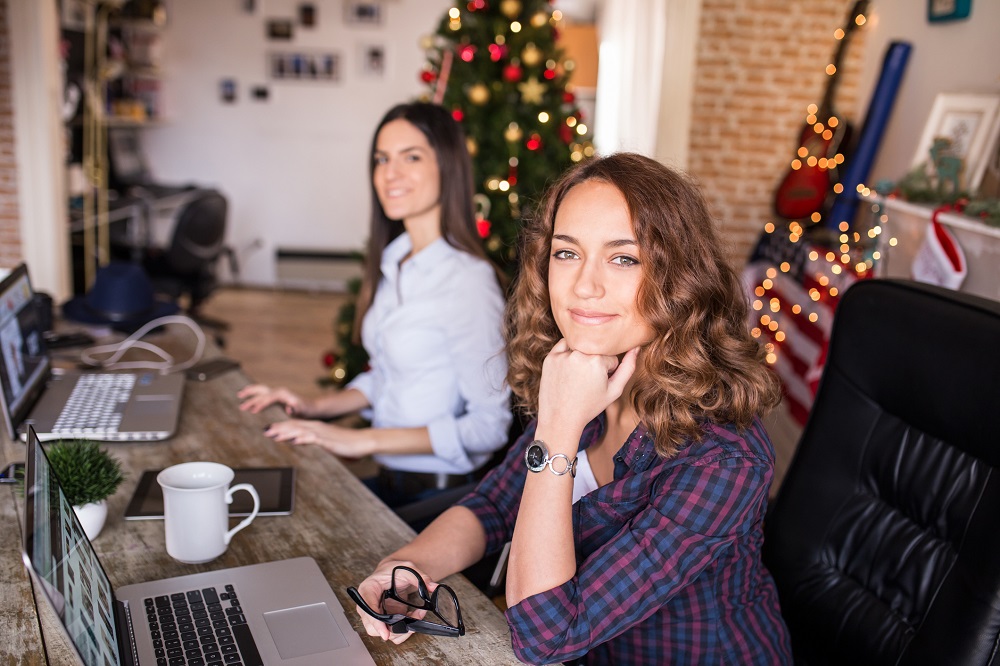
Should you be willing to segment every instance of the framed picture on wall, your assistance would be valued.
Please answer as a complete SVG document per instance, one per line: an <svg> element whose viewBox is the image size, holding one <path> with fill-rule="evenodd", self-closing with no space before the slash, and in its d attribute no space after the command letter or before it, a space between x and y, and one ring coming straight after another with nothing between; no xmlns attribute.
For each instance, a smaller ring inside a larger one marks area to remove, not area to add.
<svg viewBox="0 0 1000 666"><path fill-rule="evenodd" d="M350 24L358 24L377 25L381 24L382 18L382 12L381 3L375 0L363 1L348 0L344 5L346 22Z"/></svg>
<svg viewBox="0 0 1000 666"><path fill-rule="evenodd" d="M962 181L965 189L974 192L979 186L988 163L995 149L1000 131L1000 95L984 94L940 93L936 97L912 162L913 167L932 162L931 150L938 139L946 139L948 153L961 159L964 165Z"/></svg>
<svg viewBox="0 0 1000 666"><path fill-rule="evenodd" d="M289 51L291 52L273 52L268 55L268 75L272 80L335 82L340 80L340 62L338 53L328 52Z"/></svg>
<svg viewBox="0 0 1000 666"><path fill-rule="evenodd" d="M359 50L360 74L362 78L377 79L384 77L387 65L387 57L385 44L361 44Z"/></svg>

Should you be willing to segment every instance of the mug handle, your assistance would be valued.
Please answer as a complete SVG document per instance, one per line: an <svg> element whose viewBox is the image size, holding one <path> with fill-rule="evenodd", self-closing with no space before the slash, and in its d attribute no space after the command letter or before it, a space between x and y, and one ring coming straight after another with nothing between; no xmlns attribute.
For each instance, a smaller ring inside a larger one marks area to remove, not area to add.
<svg viewBox="0 0 1000 666"><path fill-rule="evenodd" d="M260 500L258 494L252 485L245 483L240 483L229 488L225 497L227 505L232 503L232 494L238 490L243 490L250 493L254 501L254 508L250 515L233 528L224 534L224 543L228 545L232 537L238 532L249 525L258 514L260 507Z"/></svg>

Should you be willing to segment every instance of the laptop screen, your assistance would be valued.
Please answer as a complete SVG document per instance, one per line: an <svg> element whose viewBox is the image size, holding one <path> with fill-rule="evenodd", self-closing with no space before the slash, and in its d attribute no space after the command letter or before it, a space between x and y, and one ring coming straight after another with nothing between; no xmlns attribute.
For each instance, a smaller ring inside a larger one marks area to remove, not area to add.
<svg viewBox="0 0 1000 666"><path fill-rule="evenodd" d="M33 429L29 427L26 455L25 533L24 537L25 563L33 571L35 580L59 616L71 641L86 666L109 666L119 664L118 638L113 609L114 596L111 584L49 464L48 460Z"/></svg>
<svg viewBox="0 0 1000 666"><path fill-rule="evenodd" d="M41 314L34 304L32 290L26 266L22 263L0 283L0 344L2 348L0 355L0 384L2 388L2 403L5 423L10 437L15 439L17 427L30 411L49 378L50 364L44 341Z"/></svg>

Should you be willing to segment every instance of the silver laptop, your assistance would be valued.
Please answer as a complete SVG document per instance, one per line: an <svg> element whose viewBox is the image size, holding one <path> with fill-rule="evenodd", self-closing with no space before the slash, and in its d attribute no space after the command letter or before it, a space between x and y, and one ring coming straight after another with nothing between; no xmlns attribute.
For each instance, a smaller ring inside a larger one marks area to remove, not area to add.
<svg viewBox="0 0 1000 666"><path fill-rule="evenodd" d="M69 371L54 375L43 335L41 316L33 301L34 294L26 265L20 264L0 284L0 386L0 405L8 435L12 438L25 437L25 426L31 424L42 440L77 437L107 441L149 441L169 438L176 431L184 385L184 374L162 375L153 371L111 372L83 372Z"/></svg>
<svg viewBox="0 0 1000 666"><path fill-rule="evenodd" d="M29 426L26 457L23 559L36 587L35 597L52 606L70 643L85 666L149 666L164 664L271 666L281 664L304 666L336 664L375 666L359 635L353 630L341 606L314 559L305 557L171 578L114 589L50 467L41 444Z"/></svg>

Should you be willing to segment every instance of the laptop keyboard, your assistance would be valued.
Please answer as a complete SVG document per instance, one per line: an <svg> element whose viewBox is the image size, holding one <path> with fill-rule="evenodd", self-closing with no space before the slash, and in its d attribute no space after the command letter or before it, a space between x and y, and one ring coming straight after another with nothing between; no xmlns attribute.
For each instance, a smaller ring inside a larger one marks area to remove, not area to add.
<svg viewBox="0 0 1000 666"><path fill-rule="evenodd" d="M97 436L117 432L122 420L122 406L128 402L136 381L136 375L127 373L97 373L81 375L51 431L55 434L73 436Z"/></svg>
<svg viewBox="0 0 1000 666"><path fill-rule="evenodd" d="M234 587L230 583L221 591L213 587L144 599L144 604L158 666L264 666L241 607Z"/></svg>

